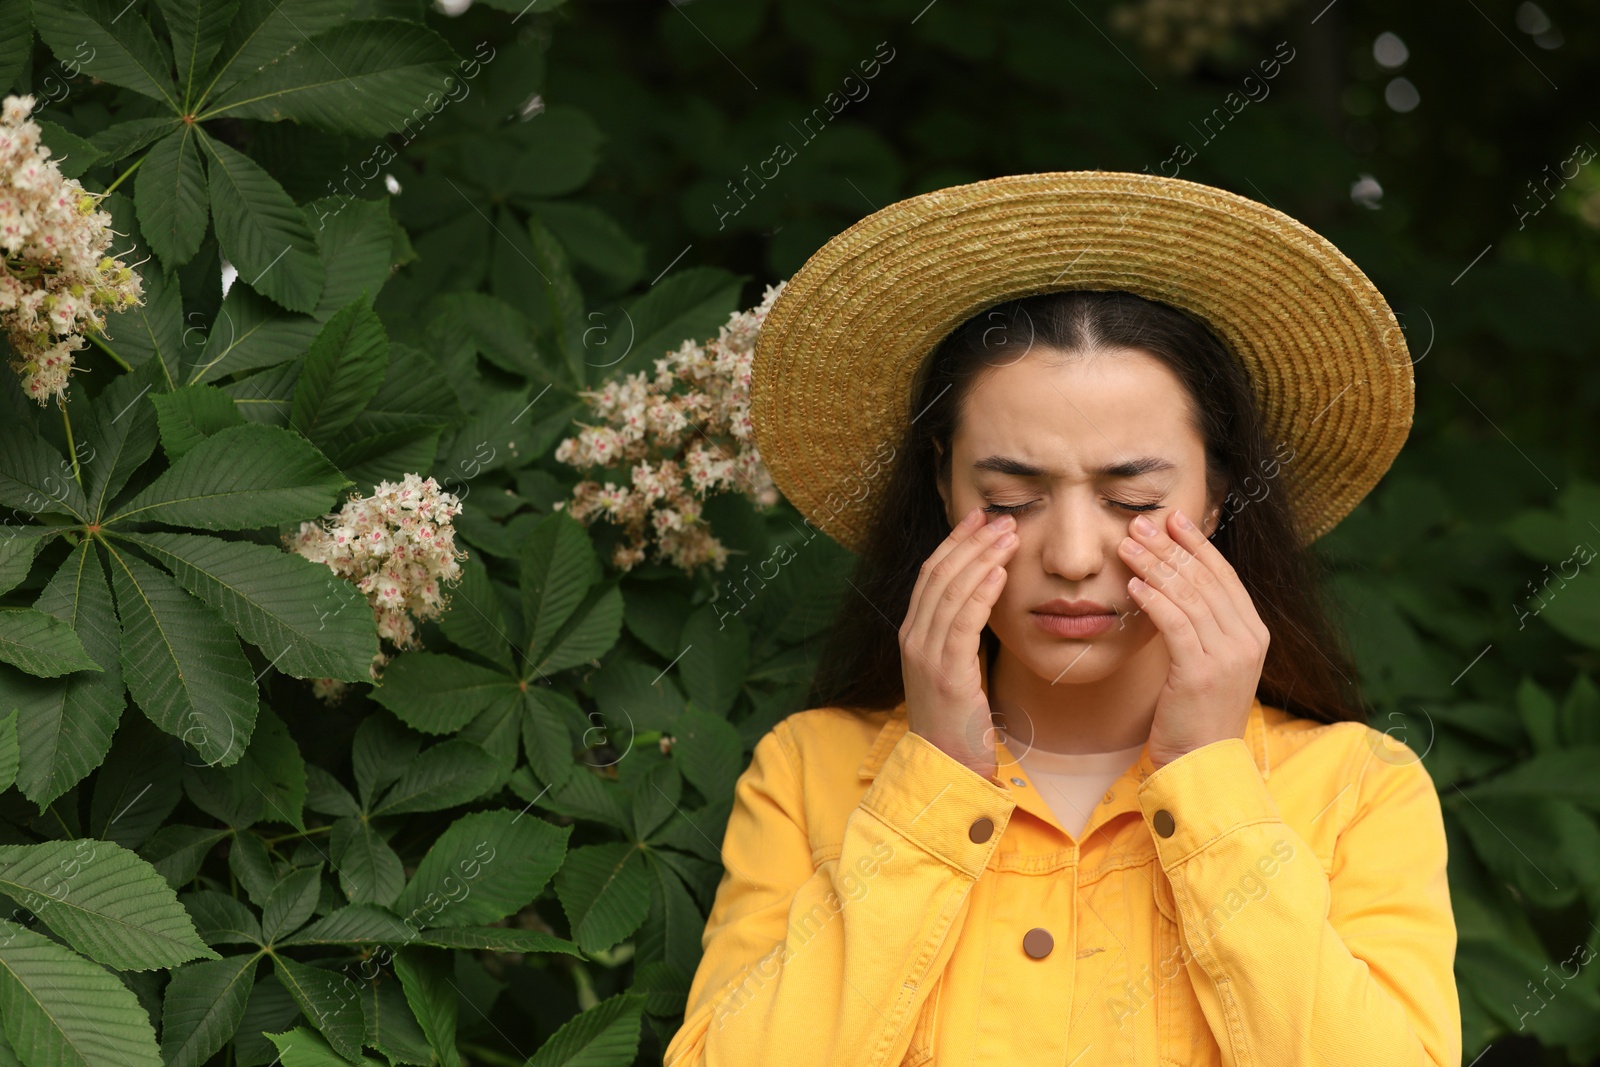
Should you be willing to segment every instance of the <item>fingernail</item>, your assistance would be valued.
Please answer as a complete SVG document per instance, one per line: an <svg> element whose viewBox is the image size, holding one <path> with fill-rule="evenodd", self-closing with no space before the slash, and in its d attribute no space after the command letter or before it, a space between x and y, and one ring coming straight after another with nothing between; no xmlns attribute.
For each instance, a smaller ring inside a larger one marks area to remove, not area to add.
<svg viewBox="0 0 1600 1067"><path fill-rule="evenodd" d="M1180 509L1175 512L1177 523L1181 529L1193 529L1193 523Z"/></svg>
<svg viewBox="0 0 1600 1067"><path fill-rule="evenodd" d="M1018 536L1013 532L1007 532L1000 537L995 544L999 547L1007 547L1016 542Z"/></svg>
<svg viewBox="0 0 1600 1067"><path fill-rule="evenodd" d="M982 513L978 507L973 507L961 522L962 526L971 526L980 519Z"/></svg>
<svg viewBox="0 0 1600 1067"><path fill-rule="evenodd" d="M1154 535L1157 531L1155 525L1146 517L1142 515L1134 520L1134 526L1137 531L1147 536Z"/></svg>
<svg viewBox="0 0 1600 1067"><path fill-rule="evenodd" d="M1004 530L1008 530L1012 528L1016 525L1016 520L1014 516L1008 515L1004 515L993 524L999 529Z"/></svg>

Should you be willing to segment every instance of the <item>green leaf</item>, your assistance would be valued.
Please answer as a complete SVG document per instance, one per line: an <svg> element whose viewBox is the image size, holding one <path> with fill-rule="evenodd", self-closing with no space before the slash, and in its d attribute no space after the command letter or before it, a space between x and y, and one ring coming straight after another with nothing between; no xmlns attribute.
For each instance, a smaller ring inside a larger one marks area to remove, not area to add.
<svg viewBox="0 0 1600 1067"><path fill-rule="evenodd" d="M168 388L180 381L190 331L185 329L183 299L179 275L155 269L141 272L144 294L143 302L107 317L103 338L122 359L137 368L151 362ZM138 248L141 240L133 201L118 192L107 197L101 205L110 212L120 241L128 241Z"/></svg>
<svg viewBox="0 0 1600 1067"><path fill-rule="evenodd" d="M8 592L26 579L38 550L45 541L62 530L58 527L27 526L23 527L10 527L0 534L0 593Z"/></svg>
<svg viewBox="0 0 1600 1067"><path fill-rule="evenodd" d="M277 942L281 936L298 930L311 916L319 898L323 864L319 862L312 866L294 870L275 885L266 900L261 921L262 938L269 944Z"/></svg>
<svg viewBox="0 0 1600 1067"><path fill-rule="evenodd" d="M1569 801L1590 811L1600 811L1600 781L1592 772L1592 768L1600 764L1600 745L1583 745L1538 755L1514 766L1505 773L1472 786L1463 792L1475 800L1485 797L1544 798Z"/></svg>
<svg viewBox="0 0 1600 1067"><path fill-rule="evenodd" d="M71 626L102 672L77 672L54 682L35 681L0 667L0 696L23 709L17 726L20 755L17 786L41 810L104 761L127 699L119 663L119 631L110 589L93 540L83 539L63 563L35 603L35 607Z"/></svg>
<svg viewBox="0 0 1600 1067"><path fill-rule="evenodd" d="M585 363L583 339L588 323L584 316L584 299L572 274L565 249L536 216L529 216L527 227L534 259L537 265L545 302L540 310L530 312L542 329L554 338L556 351L566 363L572 381L581 382L589 380L592 366Z"/></svg>
<svg viewBox="0 0 1600 1067"><path fill-rule="evenodd" d="M645 244L635 240L609 214L591 205L564 201L545 201L530 205L532 209L569 252L574 260L606 276L616 285L626 287L639 278L644 269ZM593 358L602 363L608 361L604 354L594 354Z"/></svg>
<svg viewBox="0 0 1600 1067"><path fill-rule="evenodd" d="M491 660L510 672L513 668L510 640L505 631L505 622L500 600L491 583L484 562L475 554L461 563L461 580L452 592L450 604L440 620L440 625L447 637L458 646Z"/></svg>
<svg viewBox="0 0 1600 1067"><path fill-rule="evenodd" d="M154 724L184 741L208 764L232 765L242 757L254 726L258 694L250 666L228 626L165 575L130 555L113 551L113 585L122 626L121 667L134 700Z"/></svg>
<svg viewBox="0 0 1600 1067"><path fill-rule="evenodd" d="M300 1008L273 972L268 972L255 985L232 1045L238 1067L263 1067L283 1060L283 1055L266 1035L282 1031L301 1019ZM302 1029L305 1039L289 1051L289 1061L302 1065L312 1045L317 1046L326 1057L339 1067L349 1067L327 1045L322 1037L309 1029Z"/></svg>
<svg viewBox="0 0 1600 1067"><path fill-rule="evenodd" d="M180 103L170 76L171 59L153 33L147 21L139 16L122 21L126 7L111 0L50 0L37 6L35 17L38 32L69 74L82 72L165 103L175 113L179 113Z"/></svg>
<svg viewBox="0 0 1600 1067"><path fill-rule="evenodd" d="M678 763L684 777L706 798L713 801L731 795L738 777L744 768L743 747L737 729L723 718L691 705L669 731L675 739L672 749L672 759Z"/></svg>
<svg viewBox="0 0 1600 1067"><path fill-rule="evenodd" d="M591 588L565 625L553 637L550 644L532 659L535 672L546 675L598 659L614 646L621 632L624 606L618 580L613 578Z"/></svg>
<svg viewBox="0 0 1600 1067"><path fill-rule="evenodd" d="M174 462L212 435L224 429L245 424L232 397L221 389L210 385L200 384L185 386L167 393L152 396L157 416L161 443L169 462Z"/></svg>
<svg viewBox="0 0 1600 1067"><path fill-rule="evenodd" d="M564 511L554 512L539 522L527 537L520 561L520 581L524 619L531 635L530 656L540 658L562 625L573 615L590 587L601 579L601 569L585 528Z"/></svg>
<svg viewBox="0 0 1600 1067"><path fill-rule="evenodd" d="M558 104L550 106L533 121L512 130L520 152L512 176L511 191L518 204L531 207L540 198L562 196L576 191L588 181L599 162L599 152L605 138L593 119L579 107Z"/></svg>
<svg viewBox="0 0 1600 1067"><path fill-rule="evenodd" d="M208 331L191 328L191 347L197 349L186 379L194 383L215 381L246 370L281 365L303 354L314 339L320 324L310 315L287 313L238 279L230 287ZM287 390L282 401L266 394L246 380L223 387L241 407L240 415L250 417L245 405L268 405L286 421L289 408Z"/></svg>
<svg viewBox="0 0 1600 1067"><path fill-rule="evenodd" d="M150 1018L132 991L121 980L62 945L11 922L0 919L0 1022L12 1047L28 1067L99 1067L110 1062L128 1067L163 1067Z"/></svg>
<svg viewBox="0 0 1600 1067"><path fill-rule="evenodd" d="M0 0L0 86L10 86L14 84L26 63L33 44L33 20L30 8L32 0Z"/></svg>
<svg viewBox="0 0 1600 1067"><path fill-rule="evenodd" d="M459 996L450 977L453 955L440 950L414 946L405 949L395 956L394 969L402 984L405 997L427 1038L442 1067L462 1067L456 1041Z"/></svg>
<svg viewBox="0 0 1600 1067"><path fill-rule="evenodd" d="M469 741L451 738L424 750L411 764L372 810L372 815L389 815L413 812L442 810L477 799L493 788L496 775L496 763L493 757L481 747Z"/></svg>
<svg viewBox="0 0 1600 1067"><path fill-rule="evenodd" d="M375 200L330 196L301 205L303 213L318 242L319 251L326 269L326 283L314 316L320 320L325 320L366 292L375 298L389 278L395 253L397 221L391 216L388 197Z"/></svg>
<svg viewBox="0 0 1600 1067"><path fill-rule="evenodd" d="M199 940L189 916L168 884L149 862L113 842L82 839L0 847L0 889L23 903L74 948L97 961L120 970L143 970L175 966L197 957L215 959L218 955Z"/></svg>
<svg viewBox="0 0 1600 1067"><path fill-rule="evenodd" d="M90 144L101 154L97 162L102 165L114 163L148 146L164 136L177 130L181 122L175 115L147 118L138 118L116 124L97 131L89 138Z"/></svg>
<svg viewBox="0 0 1600 1067"><path fill-rule="evenodd" d="M627 724L635 731L666 731L686 707L686 698L669 670L665 670L653 660L647 661L629 647L618 647L615 653L606 657L602 668L589 677L588 691L598 709L619 726ZM684 651L680 645L665 658L671 661Z"/></svg>
<svg viewBox="0 0 1600 1067"><path fill-rule="evenodd" d="M14 708L0 719L0 792L10 789L15 782L18 768L19 753L17 725L19 710Z"/></svg>
<svg viewBox="0 0 1600 1067"><path fill-rule="evenodd" d="M264 907L279 877L266 845L260 836L252 832L236 832L229 854L229 866L234 876L246 891L250 901L260 908Z"/></svg>
<svg viewBox="0 0 1600 1067"><path fill-rule="evenodd" d="M143 159L136 177L134 194L142 233L167 270L172 270L190 261L198 251L205 236L208 218L206 182L198 127L186 123L172 134L156 142Z"/></svg>
<svg viewBox="0 0 1600 1067"><path fill-rule="evenodd" d="M86 521L87 505L80 486L74 478L71 464L41 438L17 420L0 420L0 456L5 457L0 469L0 505L20 509L31 514L65 513Z"/></svg>
<svg viewBox="0 0 1600 1067"><path fill-rule="evenodd" d="M298 963L277 954L274 958L275 973L305 1014L338 1054L353 1063L362 1061L361 1046L364 1036L364 1023L357 989L349 978L319 967Z"/></svg>
<svg viewBox="0 0 1600 1067"><path fill-rule="evenodd" d="M252 953L188 964L174 971L163 996L161 1056L167 1067L200 1067L232 1037L242 1020L253 985L260 955Z"/></svg>
<svg viewBox="0 0 1600 1067"><path fill-rule="evenodd" d="M31 675L42 677L54 677L81 670L103 670L89 656L71 626L52 616L35 609L19 608L0 609L0 660L13 664Z"/></svg>
<svg viewBox="0 0 1600 1067"><path fill-rule="evenodd" d="M405 943L415 935L400 919L384 908L368 904L353 904L336 910L292 936L281 941L280 945L363 945L383 943Z"/></svg>
<svg viewBox="0 0 1600 1067"><path fill-rule="evenodd" d="M108 757L95 777L87 836L103 838L134 850L156 832L181 799L180 769L182 762L180 742L158 729L143 716L130 715L123 718Z"/></svg>
<svg viewBox="0 0 1600 1067"><path fill-rule="evenodd" d="M362 1000L365 1023L366 1045L380 1049L391 1061L429 1067L433 1062L432 1053L426 1037L405 999L404 993L398 981L384 977L362 983Z"/></svg>
<svg viewBox="0 0 1600 1067"><path fill-rule="evenodd" d="M387 906L392 904L404 887L405 877L402 863L392 848L365 819L347 816L335 821L330 837L331 861L338 872L341 887L347 899L353 903L369 903Z"/></svg>
<svg viewBox="0 0 1600 1067"><path fill-rule="evenodd" d="M606 362L607 375L614 377L653 367L653 362L679 347L684 340L714 337L739 305L739 296L744 278L721 269L705 267L680 271L652 285L644 294L626 307L633 327L633 342L625 359L612 364ZM617 360L613 354L605 359Z"/></svg>
<svg viewBox="0 0 1600 1067"><path fill-rule="evenodd" d="M331 132L373 138L402 129L408 120L415 121L419 107L426 114L447 104L443 91L455 56L444 39L417 23L398 19L373 19L348 22L323 32L246 79L212 103L202 120L223 116L302 122Z"/></svg>
<svg viewBox="0 0 1600 1067"><path fill-rule="evenodd" d="M193 917L197 933L207 944L242 943L259 945L263 942L259 922L247 906L235 898L214 890L203 890L179 895L179 900Z"/></svg>
<svg viewBox="0 0 1600 1067"><path fill-rule="evenodd" d="M590 724L573 698L545 686L531 686L524 694L522 731L523 747L529 762L541 781L557 787L563 784L574 768L571 735L567 724L575 720L587 730Z"/></svg>
<svg viewBox="0 0 1600 1067"><path fill-rule="evenodd" d="M708 604L695 610L687 621L681 638L688 648L677 661L678 670L690 698L714 714L726 717L738 696L749 666L749 636L743 621L737 618L719 624L716 609Z"/></svg>
<svg viewBox="0 0 1600 1067"><path fill-rule="evenodd" d="M239 6L239 0L156 0L171 35L175 62L185 112L198 103L203 83L202 79L221 46Z"/></svg>
<svg viewBox="0 0 1600 1067"><path fill-rule="evenodd" d="M246 529L318 518L332 509L340 490L350 483L304 438L290 431L258 424L247 424L218 431L185 454L107 522L135 519L210 529Z"/></svg>
<svg viewBox="0 0 1600 1067"><path fill-rule="evenodd" d="M638 1056L641 1022L646 997L636 993L620 993L569 1019L528 1061L526 1067L629 1067Z"/></svg>
<svg viewBox="0 0 1600 1067"><path fill-rule="evenodd" d="M39 126L43 143L49 147L50 153L60 172L65 178L78 178L93 166L98 165L100 153L90 142L68 131L57 123L35 116L34 122Z"/></svg>
<svg viewBox="0 0 1600 1067"><path fill-rule="evenodd" d="M183 780L191 799L201 808L234 828L243 828L262 820L287 823L304 833L303 809L306 792L306 770L299 749L278 716L264 702L258 709L248 747L239 761L227 767L199 766L187 762L183 768Z"/></svg>
<svg viewBox="0 0 1600 1067"><path fill-rule="evenodd" d="M216 63L202 99L209 99L266 65L286 51L305 44L307 38L350 17L357 5L355 0L243 0L229 26L219 53L222 58Z"/></svg>
<svg viewBox="0 0 1600 1067"><path fill-rule="evenodd" d="M346 1058L317 1033L302 1026L282 1033L266 1033L265 1035L279 1050L278 1060L286 1067L348 1067L353 1062L360 1067L384 1067L383 1062L364 1056Z"/></svg>
<svg viewBox="0 0 1600 1067"><path fill-rule="evenodd" d="M361 806L343 785L331 774L315 764L307 763L306 767L307 775L307 794L305 806L308 810L339 816L352 816L361 814Z"/></svg>
<svg viewBox="0 0 1600 1067"><path fill-rule="evenodd" d="M610 842L603 844L582 846L570 852L555 878L556 891L573 930L574 939L586 953L605 951L636 931L649 910L650 882L638 845L627 842Z"/></svg>
<svg viewBox="0 0 1600 1067"><path fill-rule="evenodd" d="M326 444L338 431L349 424L377 392L386 371L388 342L382 324L366 299L358 298L337 312L321 329L306 356L294 395L290 424L315 443Z"/></svg>
<svg viewBox="0 0 1600 1067"><path fill-rule="evenodd" d="M377 792L399 778L420 749L422 738L388 713L368 714L356 729L351 748L352 767L363 807L369 807Z"/></svg>
<svg viewBox="0 0 1600 1067"><path fill-rule="evenodd" d="M239 279L289 310L307 312L316 307L324 284L324 269L314 238L301 212L276 179L252 159L214 138L202 137L202 143L210 153L209 184L211 213L219 245L239 272Z"/></svg>
<svg viewBox="0 0 1600 1067"><path fill-rule="evenodd" d="M217 843L231 836L232 830L225 828L209 828L174 824L161 827L139 850L139 854L152 864L174 890L193 881L205 857Z"/></svg>
<svg viewBox="0 0 1600 1067"><path fill-rule="evenodd" d="M265 545L186 534L153 532L123 536L146 550L171 570L178 583L211 606L243 639L257 646L279 672L302 678L335 678L347 681L367 681L378 646L376 625L365 597L351 583L333 573L326 565Z"/></svg>
<svg viewBox="0 0 1600 1067"><path fill-rule="evenodd" d="M503 919L531 903L561 866L572 827L556 827L541 819L502 809L467 814L454 822L429 849L396 904L396 911L415 925L459 927L480 925Z"/></svg>
<svg viewBox="0 0 1600 1067"><path fill-rule="evenodd" d="M541 931L491 926L475 927L433 928L415 936L415 943L457 950L484 950L508 953L534 953L557 952L582 957L582 953L577 945Z"/></svg>
<svg viewBox="0 0 1600 1067"><path fill-rule="evenodd" d="M98 519L105 515L112 501L133 474L152 455L157 439L156 415L153 405L143 402L144 395L164 384L160 365L153 360L113 380L95 400L82 435L91 452L85 464L86 497L90 514Z"/></svg>
<svg viewBox="0 0 1600 1067"><path fill-rule="evenodd" d="M479 666L449 655L416 651L397 656L385 669L382 683L373 689L370 697L411 727L429 734L448 734L458 730L496 700L516 690L517 682L504 673Z"/></svg>

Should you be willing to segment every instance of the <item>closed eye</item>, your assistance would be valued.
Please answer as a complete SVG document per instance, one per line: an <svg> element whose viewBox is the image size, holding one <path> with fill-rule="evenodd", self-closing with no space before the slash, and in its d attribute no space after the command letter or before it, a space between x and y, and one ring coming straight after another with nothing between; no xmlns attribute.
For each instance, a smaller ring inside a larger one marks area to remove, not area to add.
<svg viewBox="0 0 1600 1067"><path fill-rule="evenodd" d="M991 504L984 507L984 511L993 514L1013 514L1026 511L1037 505L1036 501L1020 505L1009 505ZM1107 503L1124 510L1138 512L1146 512L1158 509L1163 505L1158 503L1142 504L1132 504L1107 498Z"/></svg>

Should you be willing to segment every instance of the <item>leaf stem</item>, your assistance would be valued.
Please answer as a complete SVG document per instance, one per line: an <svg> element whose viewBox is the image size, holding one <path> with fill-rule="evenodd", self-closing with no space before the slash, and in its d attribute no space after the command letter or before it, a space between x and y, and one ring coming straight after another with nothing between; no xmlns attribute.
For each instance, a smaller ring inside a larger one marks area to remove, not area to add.
<svg viewBox="0 0 1600 1067"><path fill-rule="evenodd" d="M148 157L149 153L147 153L130 166L107 187L101 195L108 195L141 165L144 160Z"/></svg>
<svg viewBox="0 0 1600 1067"><path fill-rule="evenodd" d="M266 844L273 845L283 841L310 836L330 831L333 824L310 828L305 833L295 832L263 839Z"/></svg>
<svg viewBox="0 0 1600 1067"><path fill-rule="evenodd" d="M523 1067L525 1060L517 1057L509 1056L489 1048L477 1044L458 1043L459 1050L496 1067Z"/></svg>
<svg viewBox="0 0 1600 1067"><path fill-rule="evenodd" d="M71 454L74 477L82 490L83 484L80 467L73 437L72 429L66 405L62 404L60 408L68 447Z"/></svg>
<svg viewBox="0 0 1600 1067"><path fill-rule="evenodd" d="M132 365L122 358L118 354L92 333L83 334L94 344L102 350L125 371L129 371L133 369Z"/></svg>

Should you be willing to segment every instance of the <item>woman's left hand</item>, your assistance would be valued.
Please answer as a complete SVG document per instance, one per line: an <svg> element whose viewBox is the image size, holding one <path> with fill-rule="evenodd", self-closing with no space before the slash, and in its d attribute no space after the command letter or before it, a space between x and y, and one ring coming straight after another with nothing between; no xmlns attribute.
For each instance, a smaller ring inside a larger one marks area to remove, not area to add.
<svg viewBox="0 0 1600 1067"><path fill-rule="evenodd" d="M1232 565L1181 511L1173 511L1164 532L1142 514L1129 523L1130 536L1119 545L1120 556L1136 573L1129 583L1129 593L1154 622L1166 642L1172 666L1158 699L1149 739L1150 758L1158 768L1192 750L1219 740L1243 736L1262 671L1270 636Z"/></svg>

